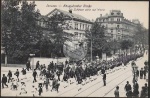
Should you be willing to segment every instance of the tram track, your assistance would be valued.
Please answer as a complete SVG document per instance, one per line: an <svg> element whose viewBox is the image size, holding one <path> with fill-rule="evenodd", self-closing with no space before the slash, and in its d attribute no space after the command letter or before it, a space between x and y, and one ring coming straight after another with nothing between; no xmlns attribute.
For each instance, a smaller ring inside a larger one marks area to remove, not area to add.
<svg viewBox="0 0 150 98"><path fill-rule="evenodd" d="M74 96L74 97L81 93L94 86L102 82L102 80L101 80L97 82L87 88L75 95ZM61 96L65 94L66 93L70 92L75 89L78 87L76 87L71 89L70 89L66 91L61 94L57 95L60 96ZM117 74L119 72L120 72L124 69L117 71L116 72L116 73L110 74L110 76L108 77L110 77ZM128 69L126 72L129 71Z"/></svg>

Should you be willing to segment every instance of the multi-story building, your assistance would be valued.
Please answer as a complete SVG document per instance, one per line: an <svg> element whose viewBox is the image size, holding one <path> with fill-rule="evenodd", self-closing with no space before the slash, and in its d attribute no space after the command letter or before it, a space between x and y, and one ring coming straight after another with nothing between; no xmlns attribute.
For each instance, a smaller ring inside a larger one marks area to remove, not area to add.
<svg viewBox="0 0 150 98"><path fill-rule="evenodd" d="M102 15L102 14L99 15L101 16L97 18L96 21L97 22L104 26L106 29L106 34L105 32L106 38L107 36L110 41L115 39L116 40L124 39L128 39L132 40L132 38L135 33L136 28L137 24L141 23L138 21L140 20L134 19L131 21L125 18L124 19L123 13L119 10L111 10L110 13L103 16Z"/></svg>
<svg viewBox="0 0 150 98"><path fill-rule="evenodd" d="M68 38L70 34L73 34L74 35L72 39L78 41L83 41L85 39L85 35L86 31L85 33L86 30L90 30L91 27L93 22L80 15L73 13L72 10L67 11L69 12L65 11L59 9L55 9L53 10L49 13L47 15L43 16L40 17L38 23L42 28L46 30L46 28L51 28L49 27L48 26L49 22L51 21L47 20L55 14L63 14L65 16L64 25L61 27L63 28L63 32L65 32L65 36L68 36Z"/></svg>

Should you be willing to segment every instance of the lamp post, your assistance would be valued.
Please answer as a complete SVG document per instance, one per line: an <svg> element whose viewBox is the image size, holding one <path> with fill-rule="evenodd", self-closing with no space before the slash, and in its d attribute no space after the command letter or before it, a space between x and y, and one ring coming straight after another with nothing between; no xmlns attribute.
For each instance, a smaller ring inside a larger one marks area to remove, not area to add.
<svg viewBox="0 0 150 98"><path fill-rule="evenodd" d="M32 70L34 70L34 61L33 56L34 58L35 54L29 54L31 58L32 62Z"/></svg>

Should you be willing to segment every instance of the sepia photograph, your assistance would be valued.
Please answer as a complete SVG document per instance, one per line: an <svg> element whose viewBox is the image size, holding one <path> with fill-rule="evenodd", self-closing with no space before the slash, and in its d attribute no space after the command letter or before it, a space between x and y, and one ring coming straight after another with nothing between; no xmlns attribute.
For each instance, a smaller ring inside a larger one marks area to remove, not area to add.
<svg viewBox="0 0 150 98"><path fill-rule="evenodd" d="M149 1L63 1L15 0L1 0L1 97L115 97L148 98L149 78L149 58L148 60L149 52Z"/></svg>

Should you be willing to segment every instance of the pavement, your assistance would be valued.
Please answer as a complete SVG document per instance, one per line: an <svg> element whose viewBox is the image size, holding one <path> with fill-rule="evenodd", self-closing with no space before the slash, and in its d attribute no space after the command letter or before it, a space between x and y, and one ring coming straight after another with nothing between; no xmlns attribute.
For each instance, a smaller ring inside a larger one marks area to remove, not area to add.
<svg viewBox="0 0 150 98"><path fill-rule="evenodd" d="M131 64L131 62L128 63L127 66L123 66L117 67L112 70L107 71L106 86L103 86L103 84L102 75L93 76L92 79L96 79L84 85L77 85L77 83L73 80L71 80L75 82L72 84L71 84L60 81L59 93L58 93L55 91L50 92L51 88L52 87L49 87L49 91L46 91L45 87L43 87L43 92L41 96L42 97L49 97L47 96L54 97L114 97L114 92L116 88L116 86L119 86L119 89L120 97L126 97L124 87L126 83L126 81L130 81L129 82L133 88L132 78L133 79ZM1 96L32 96L31 90L32 88L32 82L33 80L32 75L32 71L28 71L30 72L27 72L27 79L23 80L26 82L26 89L28 93L26 94L19 95L20 89L20 85L17 91L13 91L8 88L1 89ZM139 68L140 70L143 66L144 68L144 61L147 60L148 60L148 55L144 55L144 57L138 58L136 62L135 62ZM8 70L12 70L13 74L16 70L16 68L6 67L2 67L1 70L1 75L3 74L7 74ZM145 83L149 83L144 79L138 79L139 88L139 92L141 91L141 87L144 86ZM39 83L35 83L36 88L38 84ZM38 96L38 92L34 95L37 96ZM21 71L22 68L17 68ZM9 88L11 84L9 82ZM67 85L67 87L65 88L63 87ZM37 80L39 81L39 76ZM79 91L77 90L80 88L81 88ZM61 75L61 79L62 81L62 77ZM39 72L38 73L39 75Z"/></svg>

